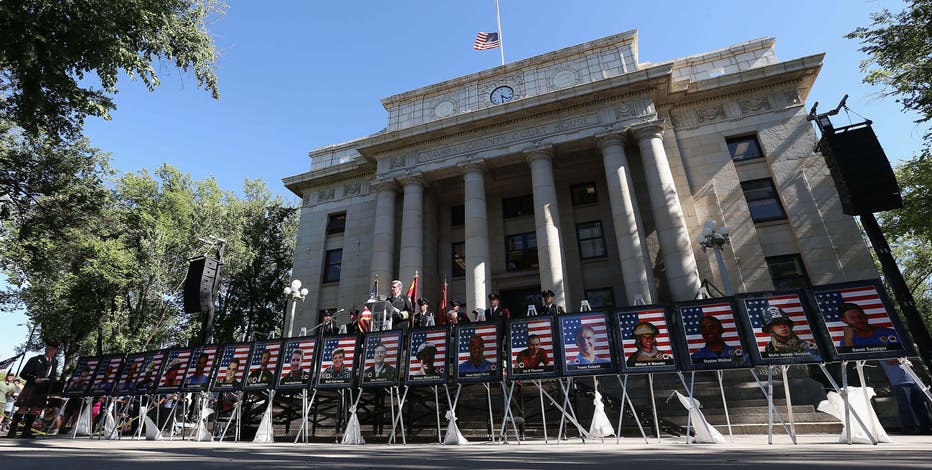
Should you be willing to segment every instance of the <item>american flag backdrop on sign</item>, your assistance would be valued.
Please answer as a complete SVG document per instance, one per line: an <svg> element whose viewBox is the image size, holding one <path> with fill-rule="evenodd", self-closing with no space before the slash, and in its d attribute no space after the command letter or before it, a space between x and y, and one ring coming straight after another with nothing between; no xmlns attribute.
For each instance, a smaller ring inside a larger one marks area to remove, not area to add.
<svg viewBox="0 0 932 470"><path fill-rule="evenodd" d="M716 303L684 307L679 310L681 314L688 344L689 354L691 355L704 346L705 342L700 332L700 320L706 316L716 317L721 323L724 330L722 337L726 344L737 347L741 346L740 340L731 305L727 303Z"/></svg>
<svg viewBox="0 0 932 470"><path fill-rule="evenodd" d="M295 351L300 349L303 353L300 366L300 370L309 371L313 363L316 346L316 338L306 338L301 340L289 341L285 345L284 353L282 356L282 370L280 376L285 378L291 371L290 358Z"/></svg>
<svg viewBox="0 0 932 470"><path fill-rule="evenodd" d="M469 359L469 347L470 339L475 335L479 335L484 341L484 358L489 361L495 364L497 359L496 353L497 349L496 326L495 324L479 326L460 325L459 337L457 361L461 363Z"/></svg>
<svg viewBox="0 0 932 470"><path fill-rule="evenodd" d="M860 306L868 317L868 323L872 326L894 328L889 313L884 306L877 290L874 285L817 292L815 297L832 339L833 344L837 345L844 336L845 323L841 322L839 307L845 303L852 303Z"/></svg>
<svg viewBox="0 0 932 470"><path fill-rule="evenodd" d="M545 352L548 358L552 361L554 360L553 347L553 341L551 317L546 316L538 319L514 322L511 325L511 362L517 367L516 363L518 355L523 349L527 348L527 343L529 335L537 335L540 340L540 349Z"/></svg>
<svg viewBox="0 0 932 470"><path fill-rule="evenodd" d="M186 367L191 356L192 349L183 349L169 352L166 358L166 366L159 381L158 388L174 388L180 385L186 371Z"/></svg>
<svg viewBox="0 0 932 470"><path fill-rule="evenodd" d="M352 368L355 355L356 336L345 336L341 337L328 338L324 340L324 348L322 360L319 369L322 371L331 366L333 351L337 349L343 349L344 353L344 363L346 368Z"/></svg>
<svg viewBox="0 0 932 470"><path fill-rule="evenodd" d="M383 344L386 348L386 357L384 363L393 367L397 367L396 363L400 346L400 337L399 330L392 330L397 333L375 334L370 333L366 338L366 343L364 364L363 368L367 368L375 365L374 354L375 350L379 343Z"/></svg>
<svg viewBox="0 0 932 470"><path fill-rule="evenodd" d="M632 334L637 323L646 322L655 326L659 332L655 337L658 349L664 352L672 352L672 348L669 331L665 316L665 309L646 309L619 313L619 325L622 338L622 344L625 357L637 350L636 341Z"/></svg>
<svg viewBox="0 0 932 470"><path fill-rule="evenodd" d="M497 32L479 32L474 42L474 50L484 50L497 48L500 46L499 35Z"/></svg>
<svg viewBox="0 0 932 470"><path fill-rule="evenodd" d="M96 356L92 357L85 356L78 358L74 372L66 387L66 394L81 394L86 392L96 371L97 366L100 361L100 357Z"/></svg>
<svg viewBox="0 0 932 470"><path fill-rule="evenodd" d="M611 355L606 323L604 314L589 314L587 315L579 315L571 317L558 317L562 323L562 339L564 346L564 357L566 361L572 360L579 354L579 348L576 344L576 335L578 330L584 327L591 327L595 333L595 353L597 357L606 360L610 360Z"/></svg>
<svg viewBox="0 0 932 470"><path fill-rule="evenodd" d="M119 356L105 356L98 365L94 378L92 388L93 394L109 394L115 385L116 381L123 358Z"/></svg>
<svg viewBox="0 0 932 470"><path fill-rule="evenodd" d="M145 369L146 353L133 353L127 357L123 368L117 381L117 386L113 393L120 394L129 392L133 384L143 378Z"/></svg>
<svg viewBox="0 0 932 470"><path fill-rule="evenodd" d="M187 375L193 374L196 368L197 362L201 355L207 355L207 362L204 369L208 376L215 362L215 358L218 348L215 346L203 346L195 349L189 359Z"/></svg>
<svg viewBox="0 0 932 470"><path fill-rule="evenodd" d="M239 362L239 369L234 377L237 382L242 382L245 372L247 359L249 355L251 345L247 344L242 344L238 345L228 345L224 347L218 366L218 369L215 380L215 384L224 380L227 369L230 363L234 358Z"/></svg>
<svg viewBox="0 0 932 470"><path fill-rule="evenodd" d="M416 356L416 354L422 344L428 342L434 345L437 351L434 361L435 370L439 373L446 370L447 344L446 340L447 334L445 327L439 329L416 331L411 334L410 357L408 372L409 375L417 374L421 368L420 363Z"/></svg>
<svg viewBox="0 0 932 470"><path fill-rule="evenodd" d="M148 352L144 366L143 371L147 386L147 391L152 391L157 383L157 375L160 371L161 367L166 356L166 352L163 350ZM136 391L141 391L138 387Z"/></svg>
<svg viewBox="0 0 932 470"><path fill-rule="evenodd" d="M794 323L793 332L804 342L815 343L814 334L807 318L799 296L794 294L763 297L745 299L745 305L755 336L758 349L762 352L771 340L771 334L762 331L765 321L763 315L769 306L779 307Z"/></svg>

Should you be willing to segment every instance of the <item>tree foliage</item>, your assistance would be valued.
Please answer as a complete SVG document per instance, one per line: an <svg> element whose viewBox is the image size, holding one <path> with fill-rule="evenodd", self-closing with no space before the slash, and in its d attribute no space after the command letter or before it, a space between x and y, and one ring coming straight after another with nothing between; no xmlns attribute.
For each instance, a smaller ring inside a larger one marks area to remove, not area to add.
<svg viewBox="0 0 932 470"><path fill-rule="evenodd" d="M86 116L108 117L114 106L111 96L116 92L120 72L141 80L151 90L160 84L154 63L167 63L194 74L200 87L211 92L215 98L220 95L214 70L215 50L213 41L207 30L206 21L211 14L221 13L224 5L212 0L152 0L138 1L94 0L70 1L4 0L0 5L0 114L34 136L43 131L54 137L61 136L77 137Z"/></svg>
<svg viewBox="0 0 932 470"><path fill-rule="evenodd" d="M910 0L906 9L897 13L885 9L872 15L872 23L870 27L859 27L846 37L860 40L862 46L860 50L869 56L862 63L861 68L866 74L864 82L884 87L887 94L895 96L905 110L911 110L920 114L919 123L928 122L932 117L932 52L932 0ZM926 139L931 136L927 132Z"/></svg>

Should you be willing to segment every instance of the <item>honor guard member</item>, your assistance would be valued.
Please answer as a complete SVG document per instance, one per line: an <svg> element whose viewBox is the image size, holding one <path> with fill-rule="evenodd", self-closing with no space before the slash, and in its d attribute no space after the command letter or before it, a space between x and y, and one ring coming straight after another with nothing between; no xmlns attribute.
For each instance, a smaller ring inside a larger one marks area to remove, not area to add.
<svg viewBox="0 0 932 470"><path fill-rule="evenodd" d="M19 408L13 416L7 438L15 438L18 431L18 426L21 420L24 427L21 438L33 438L32 426L42 408L46 408L46 399L52 382L56 379L58 362L55 358L58 351L58 344L47 344L43 355L34 356L27 361L20 374L25 381L25 385L16 403Z"/></svg>
<svg viewBox="0 0 932 470"><path fill-rule="evenodd" d="M488 295L489 305L485 313L487 320L493 320L501 322L501 321L510 319L510 312L507 308L502 306L500 302L500 296L494 292Z"/></svg>
<svg viewBox="0 0 932 470"><path fill-rule="evenodd" d="M540 314L556 315L565 313L564 307L554 304L555 293L550 289L541 291L541 295L543 299L543 302Z"/></svg>
<svg viewBox="0 0 932 470"><path fill-rule="evenodd" d="M332 318L332 313L329 309L324 311L323 316L323 321L320 326L321 334L325 336L335 335L339 333L339 326Z"/></svg>
<svg viewBox="0 0 932 470"><path fill-rule="evenodd" d="M457 318L457 323L470 323L471 321L465 310L461 308L463 306L458 301L454 300L450 301L451 310L446 313L449 319L451 314Z"/></svg>
<svg viewBox="0 0 932 470"><path fill-rule="evenodd" d="M417 299L418 310L414 318L414 323L415 327L426 327L435 326L436 322L434 314L429 311L429 300L422 298Z"/></svg>
<svg viewBox="0 0 932 470"><path fill-rule="evenodd" d="M400 329L411 320L415 311L414 307L410 298L401 292L402 288L402 283L398 279L391 282L391 291L392 295L386 300L392 305L392 329Z"/></svg>

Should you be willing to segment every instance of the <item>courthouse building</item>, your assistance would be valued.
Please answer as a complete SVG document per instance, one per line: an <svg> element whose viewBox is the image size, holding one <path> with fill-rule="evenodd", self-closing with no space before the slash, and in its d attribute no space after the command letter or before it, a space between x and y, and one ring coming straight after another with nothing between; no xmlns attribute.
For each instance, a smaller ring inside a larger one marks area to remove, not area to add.
<svg viewBox="0 0 932 470"><path fill-rule="evenodd" d="M310 171L283 179L287 187L303 199L293 274L310 288L295 325L314 326L321 310L361 306L377 277L384 297L393 278L407 285L418 272L421 292L436 307L444 280L449 284L449 296L473 308L486 306L488 292L499 292L512 312L525 312L528 297L544 288L556 292L556 301L574 312L586 298L592 306L676 302L694 298L703 281L725 290L712 253L704 253L696 239L707 219L730 227L733 242L722 253L735 293L878 277L854 218L844 215L824 158L814 151L818 138L806 115L805 100L822 66L823 53L784 61L777 59L774 38L758 39L709 52L655 63L639 61L637 31L630 31L384 98L388 126L373 134L311 151Z"/></svg>

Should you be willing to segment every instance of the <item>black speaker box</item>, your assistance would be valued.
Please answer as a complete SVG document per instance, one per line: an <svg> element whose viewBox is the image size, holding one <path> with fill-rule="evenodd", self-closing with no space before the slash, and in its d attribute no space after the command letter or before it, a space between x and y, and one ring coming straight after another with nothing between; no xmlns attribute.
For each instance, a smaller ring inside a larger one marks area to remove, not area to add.
<svg viewBox="0 0 932 470"><path fill-rule="evenodd" d="M837 188L845 215L857 215L884 211L903 207L899 186L889 162L870 125L858 127L852 126L838 129L832 134L823 135L820 147Z"/></svg>
<svg viewBox="0 0 932 470"><path fill-rule="evenodd" d="M211 308L214 287L218 274L219 264L217 260L206 257L200 257L190 261L188 272L184 284L183 293L184 309L185 313L198 313L207 311Z"/></svg>

